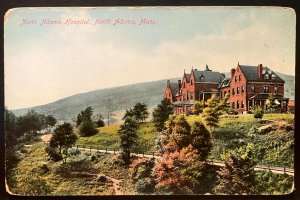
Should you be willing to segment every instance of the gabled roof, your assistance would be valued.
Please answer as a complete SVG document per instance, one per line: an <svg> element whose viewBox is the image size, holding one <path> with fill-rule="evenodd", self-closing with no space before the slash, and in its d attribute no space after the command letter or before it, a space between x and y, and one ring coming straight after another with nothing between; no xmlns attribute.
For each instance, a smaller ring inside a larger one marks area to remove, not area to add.
<svg viewBox="0 0 300 200"><path fill-rule="evenodd" d="M170 88L172 92L172 95L175 96L176 96L176 95L178 92L178 83L170 83Z"/></svg>
<svg viewBox="0 0 300 200"><path fill-rule="evenodd" d="M239 65L241 69L247 80L248 81L264 81L269 82L267 81L274 82L279 82L283 83L286 82L277 75L277 74L267 67L262 67L262 72L263 74L267 72L267 73L276 75L274 80L270 79L270 80L263 79L259 79L258 77L257 66L251 66L243 65Z"/></svg>
<svg viewBox="0 0 300 200"><path fill-rule="evenodd" d="M225 77L225 75L223 73L211 71L199 71L196 69L192 70L194 71L195 80L196 82L200 82L200 77L203 76L204 78L204 82L214 82L218 83L222 81Z"/></svg>
<svg viewBox="0 0 300 200"><path fill-rule="evenodd" d="M191 74L185 74L186 76L187 82L190 82L190 78Z"/></svg>

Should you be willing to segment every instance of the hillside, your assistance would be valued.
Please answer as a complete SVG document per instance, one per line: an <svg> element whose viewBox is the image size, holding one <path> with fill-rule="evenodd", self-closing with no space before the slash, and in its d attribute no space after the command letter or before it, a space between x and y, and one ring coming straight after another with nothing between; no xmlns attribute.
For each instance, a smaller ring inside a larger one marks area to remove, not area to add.
<svg viewBox="0 0 300 200"><path fill-rule="evenodd" d="M77 94L51 103L30 108L18 109L13 111L17 116L26 113L28 110L33 109L40 113L55 116L58 120L67 121L75 121L77 114L88 106L92 106L94 111L94 118L100 114L106 116L108 111L112 112L113 123L119 123L123 115L125 109L132 107L137 102L141 102L146 103L151 110L159 103L163 96L166 85L166 80L158 80L160 81L147 82L128 85L111 88L95 90L90 92ZM276 72L277 74L285 80L285 96L294 100L295 88L295 77ZM170 81L176 82L179 78L174 78ZM228 77L229 73L224 74Z"/></svg>

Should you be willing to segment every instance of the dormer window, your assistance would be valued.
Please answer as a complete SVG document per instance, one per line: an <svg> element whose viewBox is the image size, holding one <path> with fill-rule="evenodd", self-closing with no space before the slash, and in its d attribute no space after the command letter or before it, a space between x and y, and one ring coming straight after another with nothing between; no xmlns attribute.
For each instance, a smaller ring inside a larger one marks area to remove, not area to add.
<svg viewBox="0 0 300 200"><path fill-rule="evenodd" d="M273 74L271 76L272 80L275 80L276 76L277 75Z"/></svg>
<svg viewBox="0 0 300 200"><path fill-rule="evenodd" d="M269 79L269 74L265 74L265 79Z"/></svg>
<svg viewBox="0 0 300 200"><path fill-rule="evenodd" d="M204 82L205 80L203 75L201 75L200 78L200 82Z"/></svg>

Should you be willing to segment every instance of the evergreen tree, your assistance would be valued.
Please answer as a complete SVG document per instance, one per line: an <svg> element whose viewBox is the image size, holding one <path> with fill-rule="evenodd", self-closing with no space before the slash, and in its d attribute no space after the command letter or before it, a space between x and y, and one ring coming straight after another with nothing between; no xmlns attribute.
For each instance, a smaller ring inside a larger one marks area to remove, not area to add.
<svg viewBox="0 0 300 200"><path fill-rule="evenodd" d="M93 135L99 132L98 131L97 129L96 129L94 124L91 118L93 111L91 106L90 106L85 109L85 110L78 114L76 124L76 126L79 126L79 134L84 137Z"/></svg>
<svg viewBox="0 0 300 200"><path fill-rule="evenodd" d="M130 157L131 149L136 142L138 137L137 135L137 131L139 127L139 125L135 117L128 117L130 116L126 117L124 122L120 127L119 131L118 132L120 139L120 146L122 151L121 156L122 160L123 160L125 165L129 165L130 163Z"/></svg>
<svg viewBox="0 0 300 200"><path fill-rule="evenodd" d="M68 149L72 147L75 143L77 139L77 138L73 131L73 127L69 123L65 123L63 124L58 126L54 131L52 138L51 137L49 148L46 150L51 159L56 153L60 158L62 158L63 159L63 163L66 163L66 160L69 155L68 153Z"/></svg>
<svg viewBox="0 0 300 200"><path fill-rule="evenodd" d="M95 127L94 123L90 120L85 120L83 121L82 121L79 127L79 130L80 136L85 137L91 136L97 134L98 132L98 131Z"/></svg>
<svg viewBox="0 0 300 200"><path fill-rule="evenodd" d="M226 155L225 166L218 172L219 184L215 190L217 194L257 194L255 186L256 185L254 168L256 164L254 157L253 148L251 144L250 144L245 147L241 147L233 151Z"/></svg>
<svg viewBox="0 0 300 200"><path fill-rule="evenodd" d="M162 131L164 129L164 125L167 120L168 120L169 116L169 115L173 114L173 110L172 105L169 99L163 99L160 104L158 104L157 108L155 108L152 114L153 116L153 121L157 130L160 131Z"/></svg>
<svg viewBox="0 0 300 200"><path fill-rule="evenodd" d="M149 112L147 108L147 105L143 103L137 103L134 105L133 112L133 113L137 120L142 122L146 121L144 120L147 119L149 115Z"/></svg>

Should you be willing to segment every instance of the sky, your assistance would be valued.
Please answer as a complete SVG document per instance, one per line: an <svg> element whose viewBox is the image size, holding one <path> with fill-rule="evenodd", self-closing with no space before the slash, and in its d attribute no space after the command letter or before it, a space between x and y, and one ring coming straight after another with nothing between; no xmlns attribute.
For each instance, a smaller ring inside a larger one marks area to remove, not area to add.
<svg viewBox="0 0 300 200"><path fill-rule="evenodd" d="M4 65L5 87L5 105L9 109L25 108L49 103L78 93L135 83L152 81L182 76L184 70L189 73L192 68L203 70L206 64L214 71L227 72L236 67L237 63L256 66L261 63L275 71L291 75L295 75L295 56L296 16L294 11L290 8L268 7L150 7L146 8L136 7L108 7L104 8L16 8L6 12L4 27Z"/></svg>

